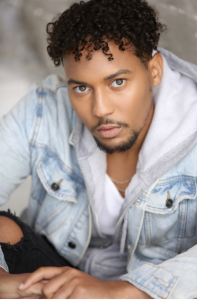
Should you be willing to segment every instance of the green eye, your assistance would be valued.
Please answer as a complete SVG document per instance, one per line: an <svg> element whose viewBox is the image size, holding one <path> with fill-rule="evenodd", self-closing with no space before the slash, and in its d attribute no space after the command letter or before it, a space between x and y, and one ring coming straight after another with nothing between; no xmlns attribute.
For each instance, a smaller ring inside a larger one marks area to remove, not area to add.
<svg viewBox="0 0 197 300"><path fill-rule="evenodd" d="M125 81L124 79L117 79L113 81L112 84L113 87L119 87L123 85Z"/></svg>
<svg viewBox="0 0 197 300"><path fill-rule="evenodd" d="M85 86L81 86L80 85L79 90L82 92L86 91L86 87Z"/></svg>
<svg viewBox="0 0 197 300"><path fill-rule="evenodd" d="M119 80L116 80L117 85L122 85L123 84L123 80L121 79L117 79Z"/></svg>
<svg viewBox="0 0 197 300"><path fill-rule="evenodd" d="M85 86L77 86L79 87L75 87L74 90L79 93L83 93L87 91L88 88Z"/></svg>

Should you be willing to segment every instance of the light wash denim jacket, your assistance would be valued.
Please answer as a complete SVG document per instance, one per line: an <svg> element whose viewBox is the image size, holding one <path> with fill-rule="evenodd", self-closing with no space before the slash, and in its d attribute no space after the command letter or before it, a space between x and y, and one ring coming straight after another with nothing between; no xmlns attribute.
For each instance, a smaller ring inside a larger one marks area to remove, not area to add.
<svg viewBox="0 0 197 300"><path fill-rule="evenodd" d="M1 121L0 126L0 204L4 204L8 200L10 195L24 180L28 175L32 174L32 183L28 213L28 223L38 232L45 235L55 246L60 254L70 261L74 266L78 265L86 252L91 238L92 220L97 218L93 202L94 186L88 161L91 152L86 146L81 144L81 138L83 131L83 125L72 109L67 93L67 87L57 76L53 75L32 89ZM122 229L128 234L126 242L128 255L127 274L123 274L120 280L128 281L154 298L192 298L197 297L197 236L197 190L196 186L197 168L197 116L196 119L196 130L174 148L151 167L140 172L140 182L127 199L122 207L116 229L114 241L119 237ZM161 53L167 60L170 67L187 76L197 82L197 67L189 63L182 61L166 50L161 49ZM3 252L0 250L0 266L8 271ZM51 187L52 183L57 183L62 179L60 190L54 191ZM173 203L171 207L166 207L166 200L170 197ZM69 247L69 242L75 243L75 249Z"/></svg>

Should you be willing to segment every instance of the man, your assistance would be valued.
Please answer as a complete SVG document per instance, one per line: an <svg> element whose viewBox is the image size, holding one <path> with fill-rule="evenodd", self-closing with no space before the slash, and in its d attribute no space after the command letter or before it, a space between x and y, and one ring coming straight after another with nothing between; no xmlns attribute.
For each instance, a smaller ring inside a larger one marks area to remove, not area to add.
<svg viewBox="0 0 197 300"><path fill-rule="evenodd" d="M197 298L196 272L197 254L196 246L197 236L196 224L197 204L196 176L197 172L196 156L197 70L196 66L179 59L167 51L157 49L159 35L165 28L158 22L156 12L143 0L92 0L85 3L75 4L47 26L48 38L48 52L56 65L63 65L66 76L66 84L55 76L50 76L40 85L36 87L1 121L0 136L0 198L2 204L8 199L10 194L28 175L32 174L32 186L29 206L26 218L30 228L9 212L0 212L1 272L0 296L6 298L34 297L63 298Z"/></svg>

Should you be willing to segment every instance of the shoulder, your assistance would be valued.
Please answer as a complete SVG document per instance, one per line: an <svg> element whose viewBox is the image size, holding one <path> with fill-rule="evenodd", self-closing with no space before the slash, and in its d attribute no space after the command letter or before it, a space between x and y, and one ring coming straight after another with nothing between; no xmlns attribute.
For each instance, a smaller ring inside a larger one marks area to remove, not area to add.
<svg viewBox="0 0 197 300"><path fill-rule="evenodd" d="M32 135L33 137L31 143L33 145L47 145L51 147L49 148L54 148L54 144L58 145L62 142L66 144L72 131L74 116L74 112L70 102L65 81L60 77L56 75L51 75L42 81L36 84L31 88L36 98L35 116Z"/></svg>
<svg viewBox="0 0 197 300"><path fill-rule="evenodd" d="M71 119L73 114L73 110L70 102L67 90L67 88L65 80L59 76L54 74L50 75L46 78L46 79L39 83L35 86L38 99L37 100L39 104L39 107L43 106L43 112L46 116L46 114L50 114L50 117L53 118L53 116L60 116L60 114L62 118L62 112L67 117L68 121L72 123Z"/></svg>
<svg viewBox="0 0 197 300"><path fill-rule="evenodd" d="M12 109L1 121L1 129L9 123L9 128L18 128L22 130L30 142L34 144L38 140L45 141L49 135L56 133L56 136L66 131L68 135L72 129L72 126L74 117L74 113L68 96L66 83L62 78L56 75L50 75L45 79L32 85L29 91Z"/></svg>

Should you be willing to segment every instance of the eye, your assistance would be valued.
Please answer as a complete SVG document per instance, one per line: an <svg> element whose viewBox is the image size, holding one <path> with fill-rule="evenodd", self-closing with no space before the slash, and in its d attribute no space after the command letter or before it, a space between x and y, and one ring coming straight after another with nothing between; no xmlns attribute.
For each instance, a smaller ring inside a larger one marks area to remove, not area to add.
<svg viewBox="0 0 197 300"><path fill-rule="evenodd" d="M89 89L85 86L77 86L79 87L75 87L74 90L79 93L83 93L87 91Z"/></svg>
<svg viewBox="0 0 197 300"><path fill-rule="evenodd" d="M118 87L122 86L125 82L125 79L117 79L113 81L112 84L113 87Z"/></svg>

